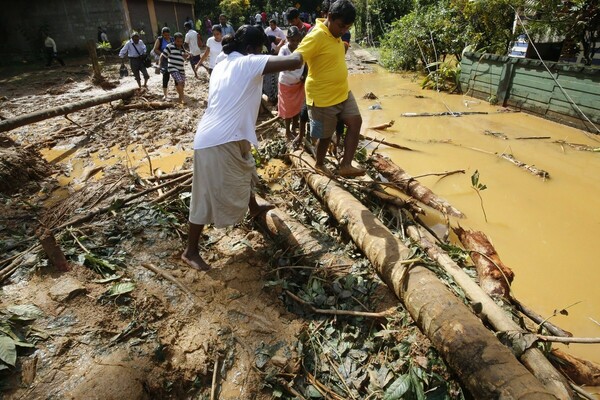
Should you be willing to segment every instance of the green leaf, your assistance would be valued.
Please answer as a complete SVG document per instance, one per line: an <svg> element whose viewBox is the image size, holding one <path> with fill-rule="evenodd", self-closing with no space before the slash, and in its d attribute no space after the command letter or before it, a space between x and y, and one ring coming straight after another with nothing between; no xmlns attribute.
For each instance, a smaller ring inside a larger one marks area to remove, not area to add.
<svg viewBox="0 0 600 400"><path fill-rule="evenodd" d="M404 394L408 391L411 385L410 374L404 374L394 381L390 386L385 392L384 395L383 400L400 400Z"/></svg>
<svg viewBox="0 0 600 400"><path fill-rule="evenodd" d="M134 290L136 285L132 282L123 282L121 283L115 283L108 291L108 295L111 296L116 296L128 293Z"/></svg>
<svg viewBox="0 0 600 400"><path fill-rule="evenodd" d="M471 178L471 182L473 187L477 187L479 180L479 173L477 169L472 175Z"/></svg>
<svg viewBox="0 0 600 400"><path fill-rule="evenodd" d="M312 385L308 385L306 389L306 394L311 398L323 398L322 394Z"/></svg>
<svg viewBox="0 0 600 400"><path fill-rule="evenodd" d="M36 306L32 304L26 304L24 305L16 305L7 307L7 310L12 314L11 319L23 320L25 321L30 320L34 320L42 316L43 316L43 312Z"/></svg>
<svg viewBox="0 0 600 400"><path fill-rule="evenodd" d="M15 343L12 339L4 335L0 335L0 359L7 364L14 367L16 362L17 355Z"/></svg>

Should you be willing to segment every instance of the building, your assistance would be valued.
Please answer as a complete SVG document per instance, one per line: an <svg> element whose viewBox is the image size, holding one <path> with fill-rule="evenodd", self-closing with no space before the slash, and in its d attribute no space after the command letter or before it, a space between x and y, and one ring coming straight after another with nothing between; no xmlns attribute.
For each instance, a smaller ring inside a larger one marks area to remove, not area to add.
<svg viewBox="0 0 600 400"><path fill-rule="evenodd" d="M163 26L168 26L172 32L180 31L184 33L183 24L189 18L195 21L193 0L32 0L28 1L13 2L0 13L0 60L7 61L34 60L42 57L43 45L42 33L47 32L55 39L59 52L85 51L87 40L97 40L98 27L102 27L106 32L113 48L118 48L124 40L128 39L133 30L142 31L141 36L145 43L152 44Z"/></svg>

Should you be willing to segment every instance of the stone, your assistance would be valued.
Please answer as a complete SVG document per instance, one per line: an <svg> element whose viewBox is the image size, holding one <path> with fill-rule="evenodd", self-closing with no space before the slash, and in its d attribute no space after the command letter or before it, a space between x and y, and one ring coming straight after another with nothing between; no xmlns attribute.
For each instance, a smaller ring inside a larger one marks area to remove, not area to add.
<svg viewBox="0 0 600 400"><path fill-rule="evenodd" d="M55 285L50 288L49 294L52 299L58 302L63 302L75 297L80 294L85 292L88 290L79 281L74 278L70 277L66 277L62 276Z"/></svg>

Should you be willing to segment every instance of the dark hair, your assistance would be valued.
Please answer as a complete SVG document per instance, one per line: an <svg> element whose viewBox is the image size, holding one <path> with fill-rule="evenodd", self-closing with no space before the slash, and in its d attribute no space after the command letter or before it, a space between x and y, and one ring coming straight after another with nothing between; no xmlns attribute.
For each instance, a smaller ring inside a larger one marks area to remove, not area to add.
<svg viewBox="0 0 600 400"><path fill-rule="evenodd" d="M226 18L228 17L224 14L220 14L219 17L223 17Z"/></svg>
<svg viewBox="0 0 600 400"><path fill-rule="evenodd" d="M292 26L287 29L286 37L289 38L291 38L298 35L301 35L301 33L297 26Z"/></svg>
<svg viewBox="0 0 600 400"><path fill-rule="evenodd" d="M164 27L161 29L161 33L170 33L170 29L168 27Z"/></svg>
<svg viewBox="0 0 600 400"><path fill-rule="evenodd" d="M300 14L299 10L293 7L292 7L288 9L286 17L288 21L290 21L296 18L299 18Z"/></svg>
<svg viewBox="0 0 600 400"><path fill-rule="evenodd" d="M181 38L182 38L183 40L184 36L181 32L177 32L173 35L174 37L174 39Z"/></svg>
<svg viewBox="0 0 600 400"><path fill-rule="evenodd" d="M269 20L269 24L274 23L276 24L276 20L272 18L272 19Z"/></svg>
<svg viewBox="0 0 600 400"><path fill-rule="evenodd" d="M213 25L212 27L212 31L220 31L218 32L222 33L222 29L220 25Z"/></svg>
<svg viewBox="0 0 600 400"><path fill-rule="evenodd" d="M332 20L341 19L346 24L351 24L355 22L356 16L356 10L352 2L348 0L337 0L331 4L329 10L329 15Z"/></svg>
<svg viewBox="0 0 600 400"><path fill-rule="evenodd" d="M326 16L329 11L329 9L331 5L331 1L329 0L324 0L321 6L321 13L325 15Z"/></svg>
<svg viewBox="0 0 600 400"><path fill-rule="evenodd" d="M227 35L222 39L223 47L222 51L226 54L230 54L235 51L244 54L248 54L248 47L252 47L254 48L263 45L266 40L266 36L263 30L251 25L243 25L236 31L235 35Z"/></svg>
<svg viewBox="0 0 600 400"><path fill-rule="evenodd" d="M192 29L193 26L191 21L186 21L184 24L184 28L185 28L189 29L187 30Z"/></svg>

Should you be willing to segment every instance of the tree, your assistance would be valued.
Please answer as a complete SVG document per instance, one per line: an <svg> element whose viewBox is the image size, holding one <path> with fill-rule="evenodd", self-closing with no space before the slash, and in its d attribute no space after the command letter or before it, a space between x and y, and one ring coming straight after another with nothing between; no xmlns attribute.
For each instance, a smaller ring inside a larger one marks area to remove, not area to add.
<svg viewBox="0 0 600 400"><path fill-rule="evenodd" d="M250 4L249 0L221 0L219 4L222 13L226 14L233 25L237 26L236 27L244 24L247 18L250 8Z"/></svg>
<svg viewBox="0 0 600 400"><path fill-rule="evenodd" d="M539 36L543 35L561 37L567 42L572 42L580 44L582 49L582 54L586 64L591 64L596 48L596 43L600 37L600 6L597 0L575 0L571 1L555 0L533 0L528 5L529 10L525 10L526 15L530 10L534 16L526 19L528 28L532 34Z"/></svg>

